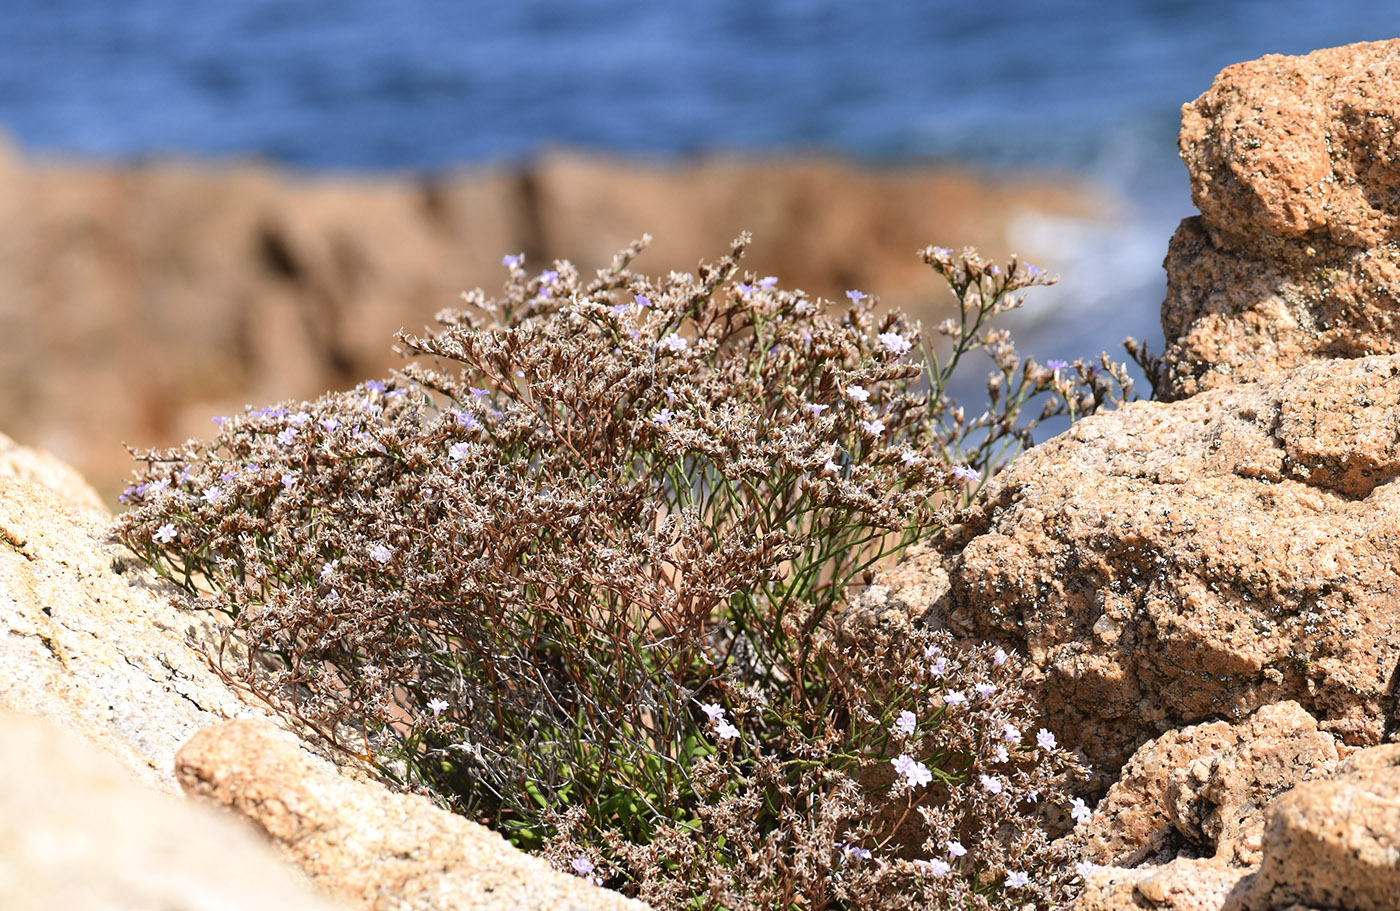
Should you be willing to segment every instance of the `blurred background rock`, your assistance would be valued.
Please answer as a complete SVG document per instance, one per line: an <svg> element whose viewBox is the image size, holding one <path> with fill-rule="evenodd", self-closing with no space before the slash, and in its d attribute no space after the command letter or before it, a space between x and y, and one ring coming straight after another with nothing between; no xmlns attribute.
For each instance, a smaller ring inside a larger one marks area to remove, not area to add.
<svg viewBox="0 0 1400 911"><path fill-rule="evenodd" d="M504 3L251 0L190 4L176 0L21 0L7 4L0 50L0 204L0 431L72 462L111 500L130 462L120 444L163 445L212 431L209 415L347 386L391 368L393 331L420 328L466 288L499 286L501 254L522 252L537 271L558 256L591 270L644 231L657 238L638 268L662 274L717 256L740 229L756 234L749 268L825 297L856 287L932 320L943 293L914 252L926 244L977 245L998 258L1012 252L1064 275L1061 285L1033 295L1017 326L1023 349L1042 359L1096 354L1130 334L1158 340L1162 250L1178 220L1193 211L1174 145L1180 108L1230 62L1394 35L1396 28L1364 0L1115 3L1107 0L1009 0L981 5L924 0L696 0L682 5L615 0L520 0Z"/></svg>

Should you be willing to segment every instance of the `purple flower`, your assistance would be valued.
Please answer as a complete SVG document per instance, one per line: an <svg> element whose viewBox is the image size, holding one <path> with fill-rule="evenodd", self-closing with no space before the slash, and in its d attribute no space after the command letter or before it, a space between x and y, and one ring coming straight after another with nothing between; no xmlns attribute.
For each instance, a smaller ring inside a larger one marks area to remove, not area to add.
<svg viewBox="0 0 1400 911"><path fill-rule="evenodd" d="M757 282L758 286L766 289L774 287L777 284L778 280L776 276L766 276Z"/></svg>
<svg viewBox="0 0 1400 911"><path fill-rule="evenodd" d="M1092 812L1081 798L1075 797L1072 802L1072 809L1070 814L1075 821L1079 823L1087 822L1092 816Z"/></svg>
<svg viewBox="0 0 1400 911"><path fill-rule="evenodd" d="M839 473L840 468L833 460L828 459L823 467L823 472L834 474Z"/></svg>
<svg viewBox="0 0 1400 911"><path fill-rule="evenodd" d="M480 422L472 415L466 412L458 410L453 410L452 413L458 425L468 430L473 431L481 428Z"/></svg>
<svg viewBox="0 0 1400 911"><path fill-rule="evenodd" d="M945 693L942 698L945 705L950 706L962 704L966 703L966 697L962 692L953 690Z"/></svg>
<svg viewBox="0 0 1400 911"><path fill-rule="evenodd" d="M142 495L148 497L155 497L165 493L170 484L169 478L164 478L146 485L146 489Z"/></svg>
<svg viewBox="0 0 1400 911"><path fill-rule="evenodd" d="M340 426L340 422L333 418L327 418L320 421L321 425L326 432L332 432Z"/></svg>
<svg viewBox="0 0 1400 911"><path fill-rule="evenodd" d="M950 856L955 858L964 856L968 853L963 845L957 841L951 841L947 843L947 851Z"/></svg>
<svg viewBox="0 0 1400 911"><path fill-rule="evenodd" d="M893 725L895 730L903 734L908 735L913 734L917 725L917 718L913 712L905 710L901 712L898 718Z"/></svg>
<svg viewBox="0 0 1400 911"><path fill-rule="evenodd" d="M829 406L824 404L808 404L807 406L811 411L813 415L819 417L823 412L829 408Z"/></svg>
<svg viewBox="0 0 1400 911"><path fill-rule="evenodd" d="M979 682L974 687L980 698L986 698L996 691L996 686L988 682Z"/></svg>
<svg viewBox="0 0 1400 911"><path fill-rule="evenodd" d="M1017 871L1008 874L1005 881L1005 887L1009 889L1023 888L1027 886L1029 882L1028 873Z"/></svg>
<svg viewBox="0 0 1400 911"><path fill-rule="evenodd" d="M339 564L339 559L335 559L323 564L319 574L322 580L326 581L331 579L338 568Z"/></svg>
<svg viewBox="0 0 1400 911"><path fill-rule="evenodd" d="M449 450L449 456L452 461L460 461L465 458L470 454L470 444L466 442L459 442L452 445Z"/></svg>
<svg viewBox="0 0 1400 911"><path fill-rule="evenodd" d="M365 383L366 389L372 393L378 393L382 394L386 391L386 387L382 382L375 380L370 380Z"/></svg>
<svg viewBox="0 0 1400 911"><path fill-rule="evenodd" d="M994 794L1001 794L1003 790L1003 785L1001 781L993 776L985 775L981 775L980 780L983 787L987 792Z"/></svg>
<svg viewBox="0 0 1400 911"><path fill-rule="evenodd" d="M310 416L306 412L302 411L294 414L289 417L289 421L297 426L301 426L305 424L310 420Z"/></svg>
<svg viewBox="0 0 1400 911"><path fill-rule="evenodd" d="M915 865L923 868L931 875L935 877L940 877L945 875L951 870L951 866L945 861L941 859L931 859L929 860L918 860L914 861Z"/></svg>
<svg viewBox="0 0 1400 911"><path fill-rule="evenodd" d="M502 265L513 270L519 267L523 261L523 254L518 254L514 255L505 255L502 260Z"/></svg>
<svg viewBox="0 0 1400 911"><path fill-rule="evenodd" d="M471 393L475 398L480 399L490 395L488 390L472 386L473 387L469 387Z"/></svg>
<svg viewBox="0 0 1400 911"><path fill-rule="evenodd" d="M216 504L221 500L224 494L222 490L216 486L210 486L204 490L202 497L208 504Z"/></svg>
<svg viewBox="0 0 1400 911"><path fill-rule="evenodd" d="M651 420L656 424L661 426L665 426L669 424L673 414L672 409L664 408L652 414Z"/></svg>
<svg viewBox="0 0 1400 911"><path fill-rule="evenodd" d="M934 246L933 249L934 255L940 258L951 257L952 251L948 248Z"/></svg>
<svg viewBox="0 0 1400 911"><path fill-rule="evenodd" d="M585 876L594 872L596 867L586 858L581 856L573 859L570 865L575 874L581 876Z"/></svg>
<svg viewBox="0 0 1400 911"><path fill-rule="evenodd" d="M717 736L723 739L734 739L740 736L740 731L726 720L719 720L716 724L715 729Z"/></svg>
<svg viewBox="0 0 1400 911"><path fill-rule="evenodd" d="M1098 870L1098 866L1092 862L1088 861L1081 861L1075 865L1076 872L1082 878L1087 879Z"/></svg>
<svg viewBox="0 0 1400 911"><path fill-rule="evenodd" d="M1053 733L1042 727L1038 732L1037 737L1037 743L1040 748L1044 750L1050 750L1056 748L1056 739Z"/></svg>
<svg viewBox="0 0 1400 911"><path fill-rule="evenodd" d="M176 538L176 531L174 525L169 522L160 526L153 536L154 540L162 544L169 544Z"/></svg>
<svg viewBox="0 0 1400 911"><path fill-rule="evenodd" d="M434 718L439 717L440 713L449 707L449 703L439 698L434 698L427 703L427 707L433 712Z"/></svg>
<svg viewBox="0 0 1400 911"><path fill-rule="evenodd" d="M981 474L977 470L965 465L956 465L949 470L953 476L964 483L977 483L981 481Z"/></svg>
<svg viewBox="0 0 1400 911"><path fill-rule="evenodd" d="M909 351L912 347L912 343L901 335L894 332L886 332L878 335L878 339L885 348L893 354L897 356L901 356Z"/></svg>
<svg viewBox="0 0 1400 911"><path fill-rule="evenodd" d="M370 549L369 556L381 565L387 564L392 557L392 551L385 545L381 543Z"/></svg>
<svg viewBox="0 0 1400 911"><path fill-rule="evenodd" d="M881 433L885 430L885 426L882 420L877 419L870 421L862 421L861 424L864 430L872 435L877 435Z"/></svg>
<svg viewBox="0 0 1400 911"><path fill-rule="evenodd" d="M743 296L747 296L754 291L754 286L746 282L736 286L736 290Z"/></svg>
<svg viewBox="0 0 1400 911"><path fill-rule="evenodd" d="M905 465L911 466L915 464L919 461L919 457L912 450L906 449L901 452L901 458Z"/></svg>
<svg viewBox="0 0 1400 911"><path fill-rule="evenodd" d="M910 788L929 784L932 780L932 774L924 763L915 760L905 753L890 761L898 774L904 777Z"/></svg>
<svg viewBox="0 0 1400 911"><path fill-rule="evenodd" d="M295 428L288 427L277 433L277 438L280 444L284 446L288 446L292 444L297 434Z"/></svg>
<svg viewBox="0 0 1400 911"><path fill-rule="evenodd" d="M1066 361L1059 359L1048 359L1045 365L1048 369L1058 372L1065 369L1069 366Z"/></svg>
<svg viewBox="0 0 1400 911"><path fill-rule="evenodd" d="M1037 266L1030 264L1025 264L1026 273L1033 278L1038 277L1044 274L1044 270Z"/></svg>
<svg viewBox="0 0 1400 911"><path fill-rule="evenodd" d="M869 392L861 386L857 385L847 387L846 392L847 396L857 402L864 402L868 400L869 396Z"/></svg>
<svg viewBox="0 0 1400 911"><path fill-rule="evenodd" d="M641 295L634 295L634 302L639 308L644 309L651 306L651 301L647 296Z"/></svg>
<svg viewBox="0 0 1400 911"><path fill-rule="evenodd" d="M845 293L849 300L857 304L858 304L868 296L859 290L847 290Z"/></svg>
<svg viewBox="0 0 1400 911"><path fill-rule="evenodd" d="M700 708L708 717L712 721L722 720L726 712L718 703L711 703L709 704L701 704Z"/></svg>
<svg viewBox="0 0 1400 911"><path fill-rule="evenodd" d="M543 270L540 276L540 283L548 285L555 283L558 279L558 272L554 270Z"/></svg>
<svg viewBox="0 0 1400 911"><path fill-rule="evenodd" d="M932 663L930 669L930 673L936 677L942 677L946 674L947 657L939 655Z"/></svg>
<svg viewBox="0 0 1400 911"><path fill-rule="evenodd" d="M224 426L228 419L227 417L215 415L211 417L211 421L221 428Z"/></svg>
<svg viewBox="0 0 1400 911"><path fill-rule="evenodd" d="M838 843L837 848L841 850L844 855L859 860L869 860L873 855L869 850L850 843Z"/></svg>
<svg viewBox="0 0 1400 911"><path fill-rule="evenodd" d="M1019 730L1008 721L1003 728L1003 737L1007 742L1019 744L1022 736Z"/></svg>
<svg viewBox="0 0 1400 911"><path fill-rule="evenodd" d="M679 352L684 351L688 343L687 339L673 332L664 337L658 344L659 349L667 349L673 352Z"/></svg>
<svg viewBox="0 0 1400 911"><path fill-rule="evenodd" d="M297 474L289 472L281 475L281 481L284 487L284 489L289 490L294 486L297 480Z"/></svg>
<svg viewBox="0 0 1400 911"><path fill-rule="evenodd" d="M676 400L676 395L671 386L667 386L663 391L667 397L669 402L673 404Z"/></svg>
<svg viewBox="0 0 1400 911"><path fill-rule="evenodd" d="M1008 658L1007 654L1003 649L998 648L993 655L993 660L996 665L1000 666L1004 664Z"/></svg>

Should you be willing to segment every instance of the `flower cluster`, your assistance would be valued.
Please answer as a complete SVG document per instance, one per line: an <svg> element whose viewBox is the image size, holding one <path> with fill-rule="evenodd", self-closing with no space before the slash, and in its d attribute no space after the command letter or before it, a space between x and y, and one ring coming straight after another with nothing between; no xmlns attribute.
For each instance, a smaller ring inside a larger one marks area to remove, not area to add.
<svg viewBox="0 0 1400 911"><path fill-rule="evenodd" d="M457 811L489 821L522 847L544 850L560 867L669 907L788 907L800 893L811 906L900 908L952 898L1047 908L1067 894L1072 860L1049 849L1039 813L1055 806L1074 764L1046 730L1031 740L1013 655L972 649L919 629L878 645L842 637L850 592L868 568L948 526L993 466L965 437L969 425L944 395L948 360L930 367L919 326L897 313L877 317L873 297L853 290L844 310L739 270L744 238L717 264L655 280L629 271L638 244L588 281L562 260L534 274L513 254L503 297L467 294L465 308L439 313L440 330L399 340L412 360L394 376L320 398L219 419L216 439L144 454L116 534L199 604L234 618L227 639L209 653L220 672L347 751L372 754L387 777L433 791ZM942 253L930 259L964 301L980 293L994 301L1044 278L1019 263L994 273L969 252L958 265ZM980 316L964 322L951 362L989 339Z"/></svg>

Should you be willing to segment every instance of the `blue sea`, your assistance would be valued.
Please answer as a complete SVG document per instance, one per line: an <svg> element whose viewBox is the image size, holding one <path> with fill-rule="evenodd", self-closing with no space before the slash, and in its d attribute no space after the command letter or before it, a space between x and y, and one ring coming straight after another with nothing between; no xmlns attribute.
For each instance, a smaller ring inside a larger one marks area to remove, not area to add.
<svg viewBox="0 0 1400 911"><path fill-rule="evenodd" d="M420 171L524 159L543 148L572 147L667 159L710 153L833 153L875 165L957 161L989 169L1070 171L1104 183L1125 201L1125 217L1109 231L1047 227L1065 245L1057 320L1035 329L1038 354L1054 357L1112 346L1127 332L1153 337L1163 284L1160 264L1172 226L1192 209L1175 145L1180 105L1204 91L1221 67L1268 53L1303 53L1321 47L1397 36L1400 5L1372 0L989 0L979 3L938 0L505 0L489 3L472 0L3 0L0 4L0 128L29 155L128 161L160 156L266 160L304 171Z"/></svg>

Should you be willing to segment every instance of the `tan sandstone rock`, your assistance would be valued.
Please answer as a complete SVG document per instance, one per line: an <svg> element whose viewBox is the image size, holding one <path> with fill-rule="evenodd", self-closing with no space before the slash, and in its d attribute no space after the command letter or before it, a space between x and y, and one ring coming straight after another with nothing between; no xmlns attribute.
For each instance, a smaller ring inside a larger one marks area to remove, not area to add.
<svg viewBox="0 0 1400 911"><path fill-rule="evenodd" d="M148 788L118 762L78 736L41 719L0 711L0 872L0 908L11 911L331 911L333 904L316 894L306 879L279 859L269 844L246 822Z"/></svg>
<svg viewBox="0 0 1400 911"><path fill-rule="evenodd" d="M1400 352L1400 139L1396 134L1400 87L1393 75L1400 63L1400 39L1321 50L1301 57L1272 55L1223 69L1207 92L1183 109L1179 148L1190 173L1193 199L1202 215L1182 222L1167 255L1168 292L1162 313L1167 371L1158 383L1158 394L1175 399L1317 358L1355 357Z"/></svg>
<svg viewBox="0 0 1400 911"><path fill-rule="evenodd" d="M648 906L550 868L544 860L519 853L490 830L439 809L423 797L387 793L383 788L347 781L326 762L303 751L293 738L263 722L235 721L201 731L178 754L177 774L187 794L232 808L245 815L280 845L285 856L300 866L323 891L353 907L376 911L463 911L498 908L645 911Z"/></svg>
<svg viewBox="0 0 1400 911"><path fill-rule="evenodd" d="M1129 868L1107 866L1101 868L1087 879L1083 893L1072 904L1074 911L1220 911L1247 875L1246 871L1212 858L1192 858L1182 856L1163 864Z"/></svg>

